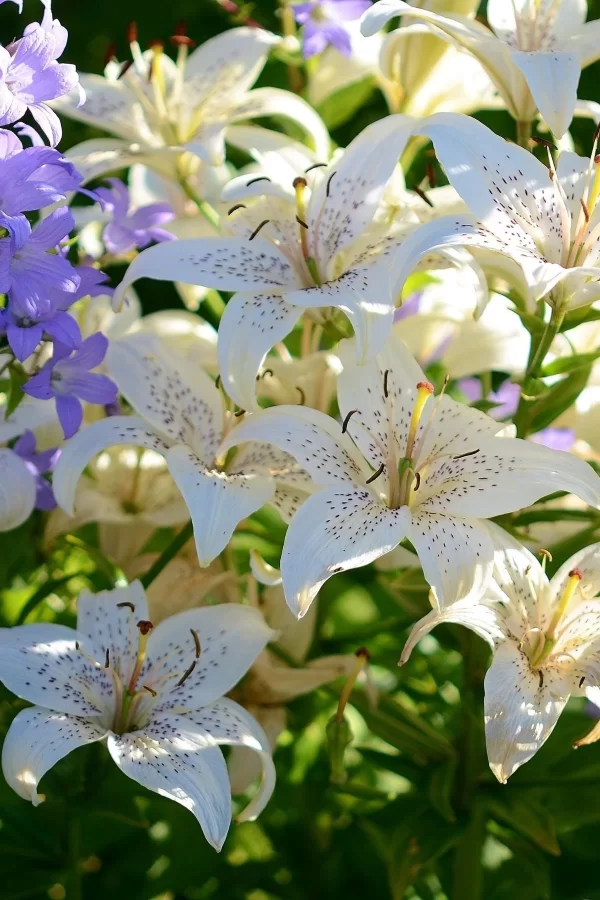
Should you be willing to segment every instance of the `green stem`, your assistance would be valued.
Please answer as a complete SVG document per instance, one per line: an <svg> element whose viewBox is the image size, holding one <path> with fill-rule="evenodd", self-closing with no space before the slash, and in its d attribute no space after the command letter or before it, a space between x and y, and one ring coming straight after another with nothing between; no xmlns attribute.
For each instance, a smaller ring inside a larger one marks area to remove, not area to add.
<svg viewBox="0 0 600 900"><path fill-rule="evenodd" d="M193 535L193 525L191 519L174 538L151 567L140 579L143 587L147 589L150 585Z"/></svg>
<svg viewBox="0 0 600 900"><path fill-rule="evenodd" d="M82 885L81 852L81 827L79 816L73 812L70 818L68 832L68 860L69 866L68 889L67 896L69 900L82 900L83 896Z"/></svg>
<svg viewBox="0 0 600 900"><path fill-rule="evenodd" d="M454 858L453 883L452 897L458 900L481 900L483 884L482 851L486 836L487 817L482 803L475 801L467 827L457 846Z"/></svg>
<svg viewBox="0 0 600 900"><path fill-rule="evenodd" d="M208 203L202 200L190 185L188 180L185 175L180 174L178 178L179 184L186 195L197 207L199 211L207 221L216 231L220 231L220 222L218 214L214 208Z"/></svg>
<svg viewBox="0 0 600 900"><path fill-rule="evenodd" d="M565 316L565 308L553 307L550 320L546 324L545 329L539 342L536 347L532 336L530 356L525 375L525 394L527 391L527 380L538 378L547 354L563 323ZM517 429L517 436L524 439L529 431L529 416L531 401L524 396L522 391L514 421Z"/></svg>
<svg viewBox="0 0 600 900"><path fill-rule="evenodd" d="M529 143L531 138L532 126L532 121L524 121L516 120L516 138L519 145L525 149L529 150Z"/></svg>

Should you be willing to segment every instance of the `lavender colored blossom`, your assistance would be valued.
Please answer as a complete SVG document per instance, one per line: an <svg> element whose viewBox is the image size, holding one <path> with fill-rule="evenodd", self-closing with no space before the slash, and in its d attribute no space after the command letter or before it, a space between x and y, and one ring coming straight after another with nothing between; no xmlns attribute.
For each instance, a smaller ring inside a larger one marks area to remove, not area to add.
<svg viewBox="0 0 600 900"><path fill-rule="evenodd" d="M520 391L520 386L506 380L497 391L491 391L484 399L481 382L477 377L460 379L458 383L459 388L471 403L477 402L483 399L498 405L487 411L492 418L500 420L514 415L518 406Z"/></svg>
<svg viewBox="0 0 600 900"><path fill-rule="evenodd" d="M112 220L104 229L103 238L106 248L113 254L124 254L136 248L143 249L154 241L159 242L174 239L174 235L160 227L173 219L175 214L169 203L152 203L134 211L130 211L130 201L129 190L120 179L112 178L107 180L111 188L100 187L95 192L105 209L111 216Z"/></svg>
<svg viewBox="0 0 600 900"><path fill-rule="evenodd" d="M50 3L46 2L44 15L41 23L32 23L25 28L23 37L4 47L0 46L0 125L12 124L20 119L29 111L52 146L56 146L62 135L60 121L47 102L66 95L79 86L79 78L74 65L56 62L65 49L68 31L52 18ZM80 103L84 97L80 87Z"/></svg>
<svg viewBox="0 0 600 900"><path fill-rule="evenodd" d="M17 304L21 314L35 317L40 311L44 311L49 300L56 300L61 293L75 294L80 284L80 278L71 263L59 253L51 253L74 227L73 215L66 207L54 211L32 229L25 218L16 233L0 240L0 292L9 294L9 305Z"/></svg>
<svg viewBox="0 0 600 900"><path fill-rule="evenodd" d="M43 476L53 470L58 460L61 451L57 448L53 448L40 452L36 452L36 438L32 431L27 430L18 440L12 449L23 461L30 472L34 477L36 485L36 499L35 508L44 511L49 511L57 507L51 484Z"/></svg>
<svg viewBox="0 0 600 900"><path fill-rule="evenodd" d="M66 199L68 193L79 189L82 179L72 163L55 150L44 146L33 146L24 149L18 137L9 131L0 128L0 224L13 232L21 229L28 230L28 225L21 213L28 211L36 211L58 201Z"/></svg>
<svg viewBox="0 0 600 900"><path fill-rule="evenodd" d="M44 400L55 398L57 414L66 440L71 437L79 430L83 417L82 401L95 404L107 405L115 402L117 395L117 387L106 375L90 372L103 361L108 347L108 339L100 333L95 333L82 342L78 350L72 351L58 343L54 345L53 357L28 382L23 389L30 396Z"/></svg>
<svg viewBox="0 0 600 900"><path fill-rule="evenodd" d="M297 23L303 25L303 54L306 59L324 51L327 46L331 45L345 56L350 56L352 51L350 36L348 32L341 23L359 19L362 15L371 5L371 0L309 0L311 1L292 6Z"/></svg>
<svg viewBox="0 0 600 900"><path fill-rule="evenodd" d="M416 292L402 302L402 305L395 310L393 319L394 324L419 313L422 294L421 292Z"/></svg>
<svg viewBox="0 0 600 900"><path fill-rule="evenodd" d="M553 427L549 427L530 436L530 440L536 443L541 444L555 450L559 450L569 452L575 441L575 434L573 430L568 428Z"/></svg>

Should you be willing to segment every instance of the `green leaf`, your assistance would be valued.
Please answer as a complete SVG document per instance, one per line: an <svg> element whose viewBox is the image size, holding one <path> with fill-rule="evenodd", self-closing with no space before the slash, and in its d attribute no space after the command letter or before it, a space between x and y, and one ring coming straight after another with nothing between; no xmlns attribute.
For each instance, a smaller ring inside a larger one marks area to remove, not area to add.
<svg viewBox="0 0 600 900"><path fill-rule="evenodd" d="M27 382L28 376L20 366L14 364L9 367L10 383L5 411L5 418L8 418L17 408L25 396L22 389L23 385Z"/></svg>
<svg viewBox="0 0 600 900"><path fill-rule="evenodd" d="M349 120L361 106L369 100L374 90L374 81L369 78L362 81L351 84L335 92L324 100L320 105L316 107L329 130L337 128Z"/></svg>
<svg viewBox="0 0 600 900"><path fill-rule="evenodd" d="M457 766L457 759L454 757L436 768L433 773L430 780L428 794L431 804L434 808L447 822L452 823L456 822L456 816L452 804L451 799L455 784L455 778Z"/></svg>
<svg viewBox="0 0 600 900"><path fill-rule="evenodd" d="M559 359L553 361L543 368L540 373L540 377L545 377L572 372L591 365L600 357L600 348L597 351L588 353L575 354Z"/></svg>
<svg viewBox="0 0 600 900"><path fill-rule="evenodd" d="M534 402L529 411L529 430L534 433L547 427L559 417L562 412L571 407L587 383L591 369L591 365L573 372L556 385L550 388L544 396Z"/></svg>
<svg viewBox="0 0 600 900"><path fill-rule="evenodd" d="M515 308L513 311L520 317L525 328L532 334L539 335L541 336L545 330L545 324L542 319L530 313Z"/></svg>
<svg viewBox="0 0 600 900"><path fill-rule="evenodd" d="M487 799L487 805L491 814L499 820L509 825L518 832L527 837L543 850L553 855L560 855L560 848L557 840L555 823L553 817L546 804L542 805L535 795L523 791L517 795L509 793L504 797L493 797Z"/></svg>

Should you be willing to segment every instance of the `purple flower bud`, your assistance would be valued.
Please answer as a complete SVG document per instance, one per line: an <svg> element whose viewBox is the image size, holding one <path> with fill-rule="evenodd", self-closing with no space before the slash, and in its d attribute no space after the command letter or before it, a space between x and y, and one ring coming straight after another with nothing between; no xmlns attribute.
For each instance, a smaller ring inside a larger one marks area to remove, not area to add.
<svg viewBox="0 0 600 900"><path fill-rule="evenodd" d="M13 450L24 462L27 468L34 477L36 484L36 503L35 508L46 511L50 511L57 506L50 482L42 476L47 473L53 471L61 452L57 447L41 452L36 452L36 438L32 431L25 431L15 444Z"/></svg>

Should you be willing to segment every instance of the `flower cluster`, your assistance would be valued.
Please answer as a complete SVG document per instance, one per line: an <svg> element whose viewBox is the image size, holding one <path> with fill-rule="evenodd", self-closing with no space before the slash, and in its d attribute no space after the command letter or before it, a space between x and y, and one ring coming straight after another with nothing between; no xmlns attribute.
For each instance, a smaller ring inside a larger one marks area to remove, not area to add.
<svg viewBox="0 0 600 900"><path fill-rule="evenodd" d="M121 64L110 47L103 77L60 62L68 36L45 1L43 19L0 51L0 126L0 179L0 368L4 406L0 434L0 531L43 521L43 562L54 572L66 542L85 549L112 590L64 592L66 616L76 598L77 628L45 618L0 629L0 682L24 702L5 738L1 768L10 787L39 805L38 784L52 766L74 749L105 740L111 758L131 780L190 809L213 848L221 849L231 821L231 791L242 793L259 773L261 784L239 821L259 815L275 788L273 749L285 726L287 701L332 683L340 705L326 728L333 783L344 782L349 733L345 705L353 701L391 744L394 697L429 653L422 639L439 624L462 625L486 641L493 656L487 672L474 675L486 692L481 717L490 769L503 784L547 741L571 696L600 696L599 392L600 240L600 125L581 156L569 132L574 115L595 110L577 99L580 70L600 57L599 19L586 23L586 3L488 0L486 23L475 18L477 2L406 3L401 0L328 0L282 5L283 36L253 20L195 46L182 25L172 37L174 60L160 41L143 51L134 24L127 29L131 59ZM326 654L316 604L361 581L405 611L405 641L398 642L401 674L371 674L367 649ZM335 147L319 111L361 81L382 92L390 113L357 128L346 147ZM187 309L145 313L144 278L173 284ZM59 152L60 115L100 127L111 134ZM468 780L460 756L466 740L450 747L445 802L463 801ZM467 114L490 104L514 118L513 143ZM289 74L291 90L253 86L269 56ZM402 728L437 746L436 728L411 710ZM402 586L411 572L425 587L427 602L407 602ZM251 121L266 118L284 121L293 136ZM51 146L20 120L29 111ZM128 183L108 174L128 168ZM236 748L226 763L220 745ZM380 33L398 15L399 27Z"/></svg>

